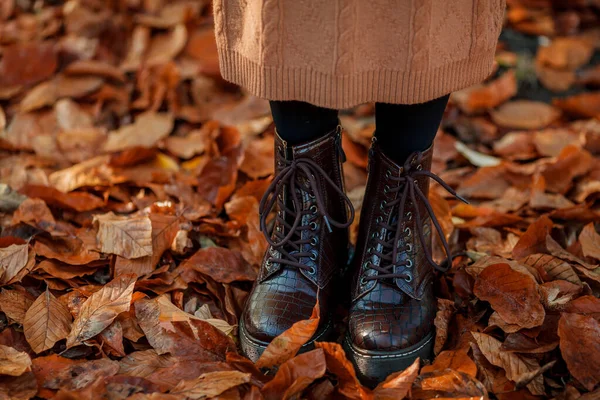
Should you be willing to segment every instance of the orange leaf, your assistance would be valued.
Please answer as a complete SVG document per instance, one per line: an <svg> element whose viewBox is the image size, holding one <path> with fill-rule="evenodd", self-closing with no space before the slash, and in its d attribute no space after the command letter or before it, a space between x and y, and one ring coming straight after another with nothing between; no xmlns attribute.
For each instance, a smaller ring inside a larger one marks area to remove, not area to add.
<svg viewBox="0 0 600 400"><path fill-rule="evenodd" d="M474 294L479 298L489 302L494 310L507 322L511 324L516 324L524 328L532 328L540 325L544 322L545 312L538 293L536 282L529 276L513 270L508 264L496 264L488 267L478 276L474 286Z"/></svg>
<svg viewBox="0 0 600 400"><path fill-rule="evenodd" d="M564 313L561 317L558 328L558 334L560 338L560 345L561 353L571 374L590 391L600 382L600 342L598 339L600 336L600 323L590 316L576 314Z"/></svg>
<svg viewBox="0 0 600 400"><path fill-rule="evenodd" d="M412 386L419 372L420 358L416 358L412 365L405 369L406 370L394 373L389 376L375 388L373 392L376 400L383 400L402 399L409 395Z"/></svg>
<svg viewBox="0 0 600 400"><path fill-rule="evenodd" d="M338 343L324 342L316 342L315 347L324 350L327 366L327 370L336 376L338 380L337 392L348 399L364 400L372 398L371 392L366 388L362 386L357 377L353 365L346 357L344 350Z"/></svg>
<svg viewBox="0 0 600 400"><path fill-rule="evenodd" d="M458 350L443 351L436 357L432 365L425 366L421 370L421 374L428 372L432 372L437 370L441 371L447 369L447 368L466 373L476 379L477 371L477 367L473 360L467 355L467 349L460 349Z"/></svg>
<svg viewBox="0 0 600 400"><path fill-rule="evenodd" d="M271 341L256 363L257 368L268 368L280 365L295 356L302 346L308 342L314 335L318 328L320 320L320 310L318 300L313 309L311 316L308 320L303 320L295 323L288 329Z"/></svg>
<svg viewBox="0 0 600 400"><path fill-rule="evenodd" d="M292 398L303 391L306 388L315 380L320 378L326 373L326 359L323 349L315 349L315 350L299 355L283 363L279 368L277 373L273 379L264 386L262 390L265 400L284 400Z"/></svg>

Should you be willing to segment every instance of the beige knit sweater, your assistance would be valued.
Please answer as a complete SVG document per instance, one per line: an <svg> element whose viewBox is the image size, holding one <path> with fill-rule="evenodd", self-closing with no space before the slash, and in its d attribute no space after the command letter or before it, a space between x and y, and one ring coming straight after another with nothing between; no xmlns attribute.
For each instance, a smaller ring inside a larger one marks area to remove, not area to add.
<svg viewBox="0 0 600 400"><path fill-rule="evenodd" d="M505 0L214 0L215 27L222 74L224 78L245 88L255 95L272 100L299 100L330 108L344 108L371 101L407 104L425 102L481 81L492 72L495 48L503 20Z"/></svg>

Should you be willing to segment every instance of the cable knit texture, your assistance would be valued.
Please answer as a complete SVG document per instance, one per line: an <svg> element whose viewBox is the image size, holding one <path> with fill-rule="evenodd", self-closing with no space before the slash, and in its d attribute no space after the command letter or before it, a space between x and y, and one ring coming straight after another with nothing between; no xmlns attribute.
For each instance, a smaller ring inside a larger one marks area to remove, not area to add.
<svg viewBox="0 0 600 400"><path fill-rule="evenodd" d="M371 101L406 104L422 103L482 81L492 72L496 44L501 29L506 0L220 0L214 0L215 29L222 75L227 80L242 86L255 95L272 100L299 100L325 107L340 109Z"/></svg>

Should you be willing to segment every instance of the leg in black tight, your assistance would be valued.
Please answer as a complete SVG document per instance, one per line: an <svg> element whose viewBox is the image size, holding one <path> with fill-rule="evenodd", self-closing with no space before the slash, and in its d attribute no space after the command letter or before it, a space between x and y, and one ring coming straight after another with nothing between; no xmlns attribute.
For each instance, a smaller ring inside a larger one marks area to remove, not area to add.
<svg viewBox="0 0 600 400"><path fill-rule="evenodd" d="M379 145L385 154L398 164L403 163L409 155L416 151L424 151L432 144L442 119L444 111L449 99L449 95L442 97L422 104L406 105L376 103L376 127L375 136Z"/></svg>
<svg viewBox="0 0 600 400"><path fill-rule="evenodd" d="M280 137L292 145L308 142L324 135L337 128L338 122L338 111L336 110L319 107L308 103L297 101L270 101L270 105L275 126Z"/></svg>

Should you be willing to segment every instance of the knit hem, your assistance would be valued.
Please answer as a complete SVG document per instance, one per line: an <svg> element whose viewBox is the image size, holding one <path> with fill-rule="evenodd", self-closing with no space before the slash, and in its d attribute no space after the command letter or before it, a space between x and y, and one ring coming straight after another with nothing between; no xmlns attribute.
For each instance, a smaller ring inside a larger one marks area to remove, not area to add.
<svg viewBox="0 0 600 400"><path fill-rule="evenodd" d="M307 102L322 107L337 109L349 108L363 103L376 102L399 104L413 104L426 102L483 81L493 72L495 48L489 49L481 54L425 71L374 70L345 75L337 75L318 72L310 69L289 67L271 67L258 64L233 50L219 47L220 70L224 79L243 87L256 96L272 100L294 100Z"/></svg>

